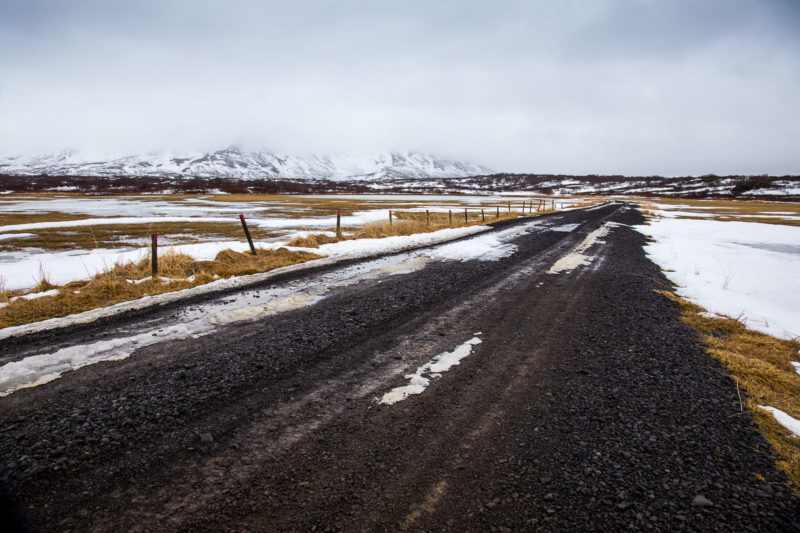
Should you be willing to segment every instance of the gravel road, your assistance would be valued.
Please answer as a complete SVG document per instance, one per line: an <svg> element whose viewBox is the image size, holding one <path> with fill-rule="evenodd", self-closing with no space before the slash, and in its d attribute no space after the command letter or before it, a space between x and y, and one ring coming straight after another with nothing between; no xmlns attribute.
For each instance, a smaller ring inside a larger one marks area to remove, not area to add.
<svg viewBox="0 0 800 533"><path fill-rule="evenodd" d="M42 531L609 531L624 529L674 531L800 531L800 504L774 466L774 456L747 412L740 412L735 382L704 352L694 333L680 322L678 306L653 291L669 284L642 252L644 237L628 227L643 220L633 206L616 203L544 217L539 227L512 240L517 252L495 261L432 261L414 272L371 277L336 289L313 305L217 328L216 334L148 345L126 359L83 367L43 386L20 390L0 399L0 477L17 504L17 526ZM5 339L5 361L35 345L42 350L104 335L133 321L181 321L178 305L27 338ZM405 375L472 340L471 353L445 372L427 372L427 389L390 405L378 402L384 394L411 381ZM587 264L564 270L552 267L577 247ZM596 242L584 240L601 228L608 233Z"/></svg>

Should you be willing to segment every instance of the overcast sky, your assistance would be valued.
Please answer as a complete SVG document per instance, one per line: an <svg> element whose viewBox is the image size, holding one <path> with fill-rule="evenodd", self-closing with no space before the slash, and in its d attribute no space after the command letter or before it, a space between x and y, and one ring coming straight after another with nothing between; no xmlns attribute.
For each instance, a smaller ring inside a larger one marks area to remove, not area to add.
<svg viewBox="0 0 800 533"><path fill-rule="evenodd" d="M238 146L303 154L415 149L482 164L498 171L683 175L713 173L800 173L800 0L554 0L550 1L398 0L311 0L246 2L233 0L0 0L0 155L74 150L127 154L165 149L181 152Z"/></svg>

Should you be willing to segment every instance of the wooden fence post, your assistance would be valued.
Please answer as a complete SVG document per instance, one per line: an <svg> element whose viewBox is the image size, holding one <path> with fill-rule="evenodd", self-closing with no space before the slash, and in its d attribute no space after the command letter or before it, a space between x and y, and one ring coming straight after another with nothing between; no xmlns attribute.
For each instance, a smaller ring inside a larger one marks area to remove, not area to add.
<svg viewBox="0 0 800 533"><path fill-rule="evenodd" d="M341 210L337 210L336 234L338 238L342 236L341 231Z"/></svg>
<svg viewBox="0 0 800 533"><path fill-rule="evenodd" d="M481 208L481 212L482 222L485 222L485 217L484 210L485 209Z"/></svg>
<svg viewBox="0 0 800 533"><path fill-rule="evenodd" d="M151 277L156 279L158 271L157 250L157 234L153 234L151 244Z"/></svg>
<svg viewBox="0 0 800 533"><path fill-rule="evenodd" d="M426 225L430 225L430 216L429 211L430 210L426 209Z"/></svg>
<svg viewBox="0 0 800 533"><path fill-rule="evenodd" d="M252 239L243 214L240 214L239 217L245 233L252 255L256 255L256 251Z"/></svg>
<svg viewBox="0 0 800 533"><path fill-rule="evenodd" d="M449 210L449 226L452 226L452 210Z"/></svg>
<svg viewBox="0 0 800 533"><path fill-rule="evenodd" d="M497 209L496 214L496 218L499 218L499 206L497 206L496 209Z"/></svg>
<svg viewBox="0 0 800 533"><path fill-rule="evenodd" d="M468 215L467 208L464 209L465 219L465 224L468 223Z"/></svg>

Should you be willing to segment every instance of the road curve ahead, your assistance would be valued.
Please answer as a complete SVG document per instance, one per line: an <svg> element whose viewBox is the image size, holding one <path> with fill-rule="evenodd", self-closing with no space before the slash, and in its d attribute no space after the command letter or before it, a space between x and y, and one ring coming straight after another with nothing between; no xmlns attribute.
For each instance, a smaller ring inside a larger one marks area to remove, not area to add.
<svg viewBox="0 0 800 533"><path fill-rule="evenodd" d="M141 315L6 342L3 363L71 346L92 346L92 340L126 335L137 342L166 328L188 324L204 312L214 328L138 345L127 358L85 366L47 384L18 390L0 399L1 474L30 523L41 531L610 531L626 529L800 531L800 505L773 464L773 455L746 412L741 414L735 385L703 350L692 331L680 322L678 306L653 290L667 287L667 280L642 252L643 237L628 226L643 221L635 206L611 203L506 225L476 239L393 256L378 262L334 267L254 288L248 297L262 303L231 308L243 295L226 294L214 301L148 311Z"/></svg>

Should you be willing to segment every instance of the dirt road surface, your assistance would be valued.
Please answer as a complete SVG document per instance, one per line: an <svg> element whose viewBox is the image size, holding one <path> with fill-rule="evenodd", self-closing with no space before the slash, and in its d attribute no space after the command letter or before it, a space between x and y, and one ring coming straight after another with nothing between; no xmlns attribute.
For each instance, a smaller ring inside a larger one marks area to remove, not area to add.
<svg viewBox="0 0 800 533"><path fill-rule="evenodd" d="M503 245L510 254L492 261L397 259L412 270L389 269L334 288L316 303L218 327L213 334L145 346L124 360L100 363L66 373L59 379L0 398L0 473L29 526L42 531L583 531L651 530L800 531L800 507L748 413L741 412L736 387L679 318L679 308L653 290L668 287L666 279L641 251L645 238L629 227L644 220L633 206L614 203L545 217ZM132 328L132 323L181 323L187 303L64 330L3 340L3 363ZM335 274L336 267L269 283L304 283L304 277ZM499 235L514 224L497 227Z"/></svg>

